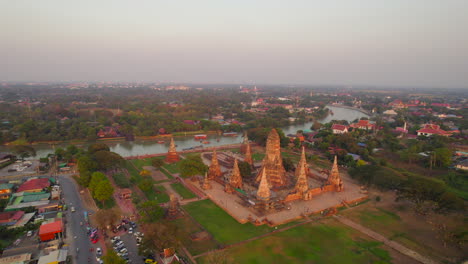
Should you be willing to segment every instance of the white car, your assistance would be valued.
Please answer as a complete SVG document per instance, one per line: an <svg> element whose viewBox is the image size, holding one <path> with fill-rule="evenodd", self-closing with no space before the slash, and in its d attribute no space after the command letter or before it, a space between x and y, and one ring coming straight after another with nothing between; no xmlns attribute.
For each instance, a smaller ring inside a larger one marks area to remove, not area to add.
<svg viewBox="0 0 468 264"><path fill-rule="evenodd" d="M71 212L75 212L75 210L76 212L75 207L72 206L71 208Z"/></svg>
<svg viewBox="0 0 468 264"><path fill-rule="evenodd" d="M99 258L102 254L102 252L101 248L97 248L96 250L96 254Z"/></svg>
<svg viewBox="0 0 468 264"><path fill-rule="evenodd" d="M128 233L131 234L133 233L133 229L131 226L128 230Z"/></svg>
<svg viewBox="0 0 468 264"><path fill-rule="evenodd" d="M27 237L31 237L33 233L32 232L31 230L27 232Z"/></svg>

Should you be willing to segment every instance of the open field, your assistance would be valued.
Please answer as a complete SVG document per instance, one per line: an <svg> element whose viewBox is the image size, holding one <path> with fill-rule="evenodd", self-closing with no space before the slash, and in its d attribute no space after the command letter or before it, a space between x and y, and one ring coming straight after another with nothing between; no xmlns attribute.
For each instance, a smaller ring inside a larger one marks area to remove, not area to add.
<svg viewBox="0 0 468 264"><path fill-rule="evenodd" d="M441 262L446 261L451 261L456 262L456 260L465 257L463 252L464 250L448 243L445 247L441 237L443 233L433 223L442 223L446 226L448 230L459 230L463 232L463 221L462 217L448 216L440 215L424 216L416 215L411 208L406 208L403 204L398 205L391 199L385 196L385 202L370 202L349 210L345 210L339 213L358 223L381 234L382 235L422 254L428 256Z"/></svg>
<svg viewBox="0 0 468 264"><path fill-rule="evenodd" d="M190 215L208 231L212 234L215 239L220 242L226 244L231 244L237 242L272 231L274 229L264 225L257 227L249 223L245 224L241 224L220 208L210 200L202 200L204 201L193 202L188 204L183 207Z"/></svg>
<svg viewBox="0 0 468 264"><path fill-rule="evenodd" d="M133 159L129 161L140 171L144 169L142 168L145 166L151 166L152 164L151 162L153 158L147 158L143 159Z"/></svg>
<svg viewBox="0 0 468 264"><path fill-rule="evenodd" d="M189 199L194 198L197 196L194 194L183 185L184 184L178 183L174 183L170 186L184 199Z"/></svg>
<svg viewBox="0 0 468 264"><path fill-rule="evenodd" d="M311 223L300 226L263 238L232 247L220 253L214 253L228 261L225 263L254 263L258 264L283 263L335 263L339 264L354 263L391 263L391 258L388 252L382 248L381 244L370 240L359 233L340 224L336 220L328 219L322 223ZM212 263L213 256L207 255L196 260L200 263Z"/></svg>
<svg viewBox="0 0 468 264"><path fill-rule="evenodd" d="M179 162L171 163L165 163L163 166L164 170L165 169L172 174L179 173L180 173L180 167L179 169L180 164L180 160Z"/></svg>
<svg viewBox="0 0 468 264"><path fill-rule="evenodd" d="M181 233L181 241L183 241L183 244L188 250L192 255L196 255L214 249L218 247L218 245L216 241L210 237L206 239L197 241L198 240L192 240L191 235L196 233L204 231L200 226L189 217L184 217L173 221L178 226Z"/></svg>

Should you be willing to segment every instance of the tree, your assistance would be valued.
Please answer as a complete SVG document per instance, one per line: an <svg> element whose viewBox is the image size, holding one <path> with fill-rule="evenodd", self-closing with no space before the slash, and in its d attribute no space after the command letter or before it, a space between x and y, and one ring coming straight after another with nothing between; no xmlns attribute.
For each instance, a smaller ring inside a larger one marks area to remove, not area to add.
<svg viewBox="0 0 468 264"><path fill-rule="evenodd" d="M156 200L150 200L138 204L137 206L138 210L139 213L143 222L147 223L151 223L156 222L161 219L164 215L164 210L163 208L159 206L159 202Z"/></svg>
<svg viewBox="0 0 468 264"><path fill-rule="evenodd" d="M252 168L250 164L244 161L242 161L238 163L239 168L242 178L250 178L252 175Z"/></svg>
<svg viewBox="0 0 468 264"><path fill-rule="evenodd" d="M294 170L295 167L293 161L288 157L283 157L283 165L286 171L290 171Z"/></svg>
<svg viewBox="0 0 468 264"><path fill-rule="evenodd" d="M107 249L107 254L102 257L102 260L105 262L103 263L121 264L126 264L127 262L116 254L116 253L111 247L107 247L110 249L108 251Z"/></svg>
<svg viewBox="0 0 468 264"><path fill-rule="evenodd" d="M13 148L13 152L15 153L23 159L31 156L35 156L36 155L36 151L35 150L32 146L22 145L15 145Z"/></svg>
<svg viewBox="0 0 468 264"><path fill-rule="evenodd" d="M163 160L158 158L154 158L151 162L152 162L152 166L156 168L159 168L163 166L164 165L164 161Z"/></svg>
<svg viewBox="0 0 468 264"><path fill-rule="evenodd" d="M120 219L120 217L121 213L114 208L112 209L101 209L97 211L94 218L99 229L108 229L109 226L114 226Z"/></svg>
<svg viewBox="0 0 468 264"><path fill-rule="evenodd" d="M181 230L173 223L166 221L158 221L158 222L147 225L145 231L145 235L142 242L140 250L144 252L158 252L163 249L170 248L179 248L182 234Z"/></svg>
<svg viewBox="0 0 468 264"><path fill-rule="evenodd" d="M100 172L95 172L91 174L91 179L89 183L88 188L92 191L90 192L94 192L101 181L108 181L107 176L104 174Z"/></svg>
<svg viewBox="0 0 468 264"><path fill-rule="evenodd" d="M152 190L153 186L153 182L151 178L146 178L142 180L138 183L138 187L144 192L146 192Z"/></svg>
<svg viewBox="0 0 468 264"><path fill-rule="evenodd" d="M208 166L205 165L202 160L200 156L189 156L189 157L185 159L180 162L180 167L181 175L184 177L190 177L196 175L204 175L208 170Z"/></svg>
<svg viewBox="0 0 468 264"><path fill-rule="evenodd" d="M118 154L117 153L104 150L100 150L93 153L96 161L98 165L98 168L102 170L107 170L113 168L120 167L124 164L124 159Z"/></svg>
<svg viewBox="0 0 468 264"><path fill-rule="evenodd" d="M434 163L440 167L449 167L452 162L451 157L452 159L452 151L449 149L445 147L441 148L439 148L435 149L435 159L436 159Z"/></svg>
<svg viewBox="0 0 468 264"><path fill-rule="evenodd" d="M97 143L90 145L88 148L88 153L93 154L98 151L106 151L110 152L110 150L109 146L103 143Z"/></svg>
<svg viewBox="0 0 468 264"><path fill-rule="evenodd" d="M100 181L96 187L95 191L93 193L94 198L102 202L103 206L105 201L109 200L112 196L114 192L114 189L110 182L111 181L105 180L107 181Z"/></svg>

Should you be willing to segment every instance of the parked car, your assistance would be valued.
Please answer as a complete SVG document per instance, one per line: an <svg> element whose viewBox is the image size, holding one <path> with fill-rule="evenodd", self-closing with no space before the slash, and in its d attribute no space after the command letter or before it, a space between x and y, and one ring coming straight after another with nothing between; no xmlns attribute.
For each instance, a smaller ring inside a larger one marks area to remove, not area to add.
<svg viewBox="0 0 468 264"><path fill-rule="evenodd" d="M101 248L97 248L96 251L96 255L100 257L101 255L102 257L102 252Z"/></svg>
<svg viewBox="0 0 468 264"><path fill-rule="evenodd" d="M27 232L27 237L31 237L33 233L31 230Z"/></svg>
<svg viewBox="0 0 468 264"><path fill-rule="evenodd" d="M72 206L71 208L71 212L75 212L75 207Z"/></svg>

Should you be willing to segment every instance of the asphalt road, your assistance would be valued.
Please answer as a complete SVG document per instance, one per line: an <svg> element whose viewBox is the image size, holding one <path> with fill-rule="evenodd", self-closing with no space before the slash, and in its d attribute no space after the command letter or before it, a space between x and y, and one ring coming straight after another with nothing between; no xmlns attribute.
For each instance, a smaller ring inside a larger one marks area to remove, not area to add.
<svg viewBox="0 0 468 264"><path fill-rule="evenodd" d="M70 246L70 252L74 259L75 263L88 263L88 258L91 259L91 263L96 263L94 252L90 252L92 245L87 235L85 225L81 226L79 222L84 222L84 216L83 212L86 210L83 206L77 187L73 179L67 176L59 176L59 181L62 188L62 193L68 208L67 213L67 237L66 241ZM71 212L72 205L75 208L76 212ZM77 253L77 248L79 249L78 254Z"/></svg>

